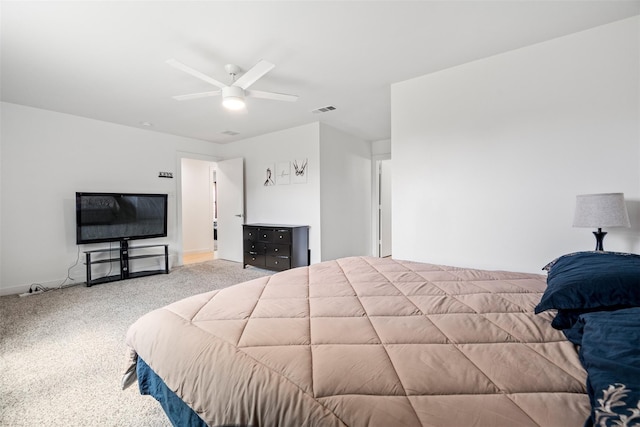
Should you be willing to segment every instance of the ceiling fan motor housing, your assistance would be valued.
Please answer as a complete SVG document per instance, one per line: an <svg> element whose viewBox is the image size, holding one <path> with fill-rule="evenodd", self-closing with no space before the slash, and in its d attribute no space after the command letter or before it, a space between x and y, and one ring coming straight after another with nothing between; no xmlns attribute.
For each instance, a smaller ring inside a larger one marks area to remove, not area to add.
<svg viewBox="0 0 640 427"><path fill-rule="evenodd" d="M243 89L239 87L235 86L229 86L222 88L222 94L223 98L231 97L244 98L245 94Z"/></svg>

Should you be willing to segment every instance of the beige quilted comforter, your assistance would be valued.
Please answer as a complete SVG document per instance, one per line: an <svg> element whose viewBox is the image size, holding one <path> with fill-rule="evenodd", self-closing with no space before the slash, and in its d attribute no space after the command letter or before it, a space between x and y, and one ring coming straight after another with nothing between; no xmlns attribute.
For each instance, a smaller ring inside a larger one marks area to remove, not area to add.
<svg viewBox="0 0 640 427"><path fill-rule="evenodd" d="M376 258L351 257L282 272L217 291L193 296L152 312L139 319L128 332L127 344L163 379L165 383L210 425L292 426L563 426L582 426L590 411L584 383L586 376L573 345L550 326L551 315L533 315L533 310L546 286L544 275L485 271Z"/></svg>

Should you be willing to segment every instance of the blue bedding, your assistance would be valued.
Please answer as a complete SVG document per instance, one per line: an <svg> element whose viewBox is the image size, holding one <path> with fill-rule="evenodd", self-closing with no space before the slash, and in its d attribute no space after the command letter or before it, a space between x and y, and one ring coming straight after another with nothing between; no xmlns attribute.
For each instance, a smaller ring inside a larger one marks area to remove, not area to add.
<svg viewBox="0 0 640 427"><path fill-rule="evenodd" d="M207 424L183 401L170 389L166 385L163 381L142 359L138 357L136 367L140 393L143 395L151 395L159 402L173 426L180 427L207 427Z"/></svg>
<svg viewBox="0 0 640 427"><path fill-rule="evenodd" d="M614 427L640 426L640 307L625 309L585 313L579 316L578 320L572 328L565 330L565 334L571 341L580 346L580 359L588 374L587 388L592 408L591 415L584 426Z"/></svg>
<svg viewBox="0 0 640 427"><path fill-rule="evenodd" d="M563 331L567 338L579 347L580 360L587 372L587 387L592 409L590 416L584 427L619 427L640 426L640 255L627 253L591 251L574 253L561 256L543 268L548 271L547 288L534 312L539 313L551 309L558 310L551 326Z"/></svg>

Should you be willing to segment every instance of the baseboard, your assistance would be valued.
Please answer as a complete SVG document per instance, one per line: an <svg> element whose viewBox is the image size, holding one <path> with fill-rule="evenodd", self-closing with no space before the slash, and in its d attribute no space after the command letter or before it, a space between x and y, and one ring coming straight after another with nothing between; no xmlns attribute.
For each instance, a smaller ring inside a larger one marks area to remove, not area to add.
<svg viewBox="0 0 640 427"><path fill-rule="evenodd" d="M28 293L32 285L31 284L27 285L20 285L7 288L0 288L0 296L18 295L24 293ZM39 282L36 284L48 288L56 288L60 286L66 279L59 279L51 281L43 282ZM64 286L80 284L84 284L85 279L84 277L80 279L67 280Z"/></svg>
<svg viewBox="0 0 640 427"><path fill-rule="evenodd" d="M24 293L29 291L30 285L19 285L21 286L17 286L6 288L0 288L0 296L18 295L19 294Z"/></svg>
<svg viewBox="0 0 640 427"><path fill-rule="evenodd" d="M197 249L183 250L183 255L190 255L206 253L212 253L213 251L212 249L208 248L200 248L202 249Z"/></svg>

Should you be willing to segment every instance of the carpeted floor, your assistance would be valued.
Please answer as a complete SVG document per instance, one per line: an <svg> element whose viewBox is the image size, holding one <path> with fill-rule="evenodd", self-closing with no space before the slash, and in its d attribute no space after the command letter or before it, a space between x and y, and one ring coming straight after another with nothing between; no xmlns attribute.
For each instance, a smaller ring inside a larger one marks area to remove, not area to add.
<svg viewBox="0 0 640 427"><path fill-rule="evenodd" d="M124 341L127 329L136 319L147 312L191 295L225 287L272 273L268 271L252 268L242 269L240 264L219 260L174 268L168 275L159 275L99 285L88 288L83 285L26 297L8 296L0 297L0 426L171 426L159 405L152 397L140 395L135 385L124 391L119 389L126 348Z"/></svg>

